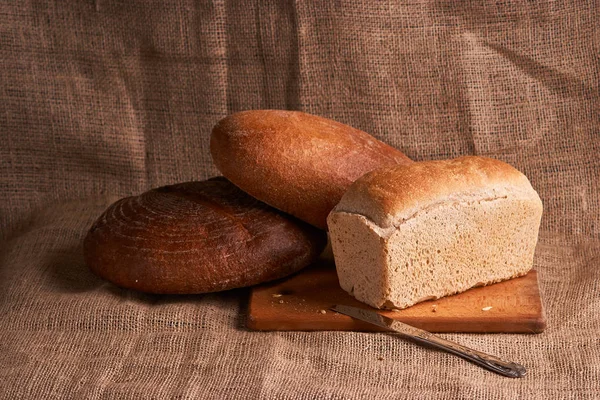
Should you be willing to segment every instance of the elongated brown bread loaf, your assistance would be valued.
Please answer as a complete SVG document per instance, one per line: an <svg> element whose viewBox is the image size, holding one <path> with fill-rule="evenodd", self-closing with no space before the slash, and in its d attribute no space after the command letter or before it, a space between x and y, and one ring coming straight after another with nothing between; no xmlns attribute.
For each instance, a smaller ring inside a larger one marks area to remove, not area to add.
<svg viewBox="0 0 600 400"><path fill-rule="evenodd" d="M402 152L379 141L367 133L335 121L296 111L254 110L233 114L220 121L213 129L211 139L211 151L214 162L223 175L246 192L272 206L295 216L321 229L326 229L326 218L351 183L364 174L382 166L412 163Z"/></svg>
<svg viewBox="0 0 600 400"><path fill-rule="evenodd" d="M189 182L158 188L137 196L121 199L109 207L92 226L84 242L85 260L90 269L99 276L119 286L151 293L177 293L184 294L212 292L252 285L286 276L312 263L322 251L326 243L326 234L251 197L222 177L200 182Z"/></svg>
<svg viewBox="0 0 600 400"><path fill-rule="evenodd" d="M383 168L365 175L353 184L328 218L331 240L340 285L359 300L378 308L404 308L424 300L433 299L526 274L532 267L542 212L541 200L524 174L504 162L482 157L464 157L454 160L422 162L407 166Z"/></svg>

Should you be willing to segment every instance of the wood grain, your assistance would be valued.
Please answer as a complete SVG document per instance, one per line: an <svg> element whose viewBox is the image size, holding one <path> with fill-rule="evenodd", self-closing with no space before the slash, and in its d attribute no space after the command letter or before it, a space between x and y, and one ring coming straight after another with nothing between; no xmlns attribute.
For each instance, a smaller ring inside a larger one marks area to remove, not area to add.
<svg viewBox="0 0 600 400"><path fill-rule="evenodd" d="M511 333L539 333L545 329L546 324L538 286L537 273L534 269L523 277L484 287L474 288L463 293L432 301L424 302L401 311L382 311L383 315L432 332ZM312 331L329 330L352 331L377 331L381 329L329 310L334 304L344 304L370 309L372 308L357 301L339 287L335 267L331 261L318 261L320 262L288 278L253 288L250 299L247 325L250 329L268 331Z"/></svg>

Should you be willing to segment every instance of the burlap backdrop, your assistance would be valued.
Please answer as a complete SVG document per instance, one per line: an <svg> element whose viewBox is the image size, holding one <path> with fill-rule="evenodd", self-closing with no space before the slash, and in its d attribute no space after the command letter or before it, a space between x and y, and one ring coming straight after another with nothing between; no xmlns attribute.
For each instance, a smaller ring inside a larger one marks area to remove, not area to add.
<svg viewBox="0 0 600 400"><path fill-rule="evenodd" d="M351 2L117 1L2 2L0 6L0 221L2 238L0 280L0 395L4 398L437 398L579 398L600 396L600 222L599 175L600 127L600 4L596 1L435 2L355 1ZM167 183L210 177L217 173L208 151L209 130L216 121L230 112L254 108L298 109L336 119L362 129L399 148L416 160L447 158L465 154L487 155L510 162L528 175L546 204L536 259L549 326L542 335L444 335L474 347L524 363L531 371L526 379L511 380L491 374L458 359L381 334L349 333L255 333L243 329L247 290L203 296L149 296L119 289L92 276L82 262L81 239L93 220L116 198Z"/></svg>

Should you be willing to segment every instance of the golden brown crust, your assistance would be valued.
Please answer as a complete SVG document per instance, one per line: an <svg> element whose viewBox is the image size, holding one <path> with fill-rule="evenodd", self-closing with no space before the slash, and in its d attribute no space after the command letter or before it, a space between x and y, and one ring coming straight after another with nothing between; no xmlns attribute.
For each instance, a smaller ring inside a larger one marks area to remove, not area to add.
<svg viewBox="0 0 600 400"><path fill-rule="evenodd" d="M351 183L364 174L382 166L413 163L403 153L377 140L365 132L331 120L296 111L254 110L233 114L222 120L214 127L211 137L211 151L215 164L222 174L243 190L262 201L325 230L327 216L340 199Z"/></svg>
<svg viewBox="0 0 600 400"><path fill-rule="evenodd" d="M422 162L402 167L386 167L367 174L353 184L329 217L330 237L341 287L359 300L378 308L404 308L429 298L437 298L464 291L481 284L489 284L525 274L531 269L543 207L541 201L525 176L511 166L500 161L481 157L463 157L455 160Z"/></svg>
<svg viewBox="0 0 600 400"><path fill-rule="evenodd" d="M419 162L404 166L395 166L378 169L361 177L347 191L335 210L360 214L370 219L382 228L387 228L434 204L446 201L461 201L473 198L488 199L511 195L515 195L540 201L538 197L525 175L510 165L495 159L473 156L467 156L451 160Z"/></svg>
<svg viewBox="0 0 600 400"><path fill-rule="evenodd" d="M109 207L91 228L83 243L86 263L93 272L119 286L152 293L205 293L252 285L282 277L297 271L315 261L327 242L325 233L278 211L249 196L222 177L200 182L190 182L154 189L138 196L121 199Z"/></svg>

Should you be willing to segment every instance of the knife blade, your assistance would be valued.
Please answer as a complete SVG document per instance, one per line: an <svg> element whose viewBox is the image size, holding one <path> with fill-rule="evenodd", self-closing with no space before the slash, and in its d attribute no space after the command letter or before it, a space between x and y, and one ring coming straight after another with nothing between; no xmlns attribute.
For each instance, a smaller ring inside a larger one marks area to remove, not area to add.
<svg viewBox="0 0 600 400"><path fill-rule="evenodd" d="M406 337L410 338L419 343L424 343L458 356L491 371L507 377L516 378L520 378L525 376L527 371L525 367L517 363L505 361L494 356L481 352L442 338L431 333L404 323L392 319L384 316L374 311L345 305L337 305L330 309L336 312L347 315L351 317L386 329L400 334Z"/></svg>

